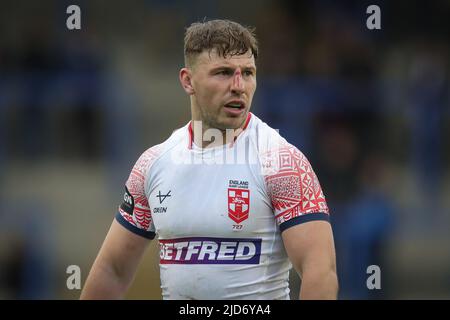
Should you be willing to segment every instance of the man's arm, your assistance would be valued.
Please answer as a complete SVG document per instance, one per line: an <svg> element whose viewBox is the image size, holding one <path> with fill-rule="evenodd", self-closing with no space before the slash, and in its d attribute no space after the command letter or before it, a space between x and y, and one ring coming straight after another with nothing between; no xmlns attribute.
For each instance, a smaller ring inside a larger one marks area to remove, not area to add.
<svg viewBox="0 0 450 320"><path fill-rule="evenodd" d="M333 299L337 299L338 283L336 272L336 263L334 243L332 229L330 223L326 221L312 221L305 223L296 225L287 229L282 232L282 236L287 253L293 265L301 278L301 287L299 297L301 299L313 299L318 300Z"/></svg>
<svg viewBox="0 0 450 320"><path fill-rule="evenodd" d="M150 240L135 234L131 232L122 226L114 219L114 220L97 257L91 269L81 294L80 299L119 299L123 298L133 279L140 261Z"/></svg>

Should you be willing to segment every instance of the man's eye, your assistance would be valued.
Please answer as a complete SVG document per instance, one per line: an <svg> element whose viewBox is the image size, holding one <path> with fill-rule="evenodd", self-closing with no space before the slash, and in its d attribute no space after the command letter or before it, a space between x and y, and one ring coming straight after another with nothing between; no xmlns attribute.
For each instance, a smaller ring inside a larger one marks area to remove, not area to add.
<svg viewBox="0 0 450 320"><path fill-rule="evenodd" d="M244 70L244 75L248 76L252 76L254 74L253 71L249 70L245 71Z"/></svg>
<svg viewBox="0 0 450 320"><path fill-rule="evenodd" d="M228 70L220 70L222 71L218 71L217 74L220 75L229 75L232 73Z"/></svg>

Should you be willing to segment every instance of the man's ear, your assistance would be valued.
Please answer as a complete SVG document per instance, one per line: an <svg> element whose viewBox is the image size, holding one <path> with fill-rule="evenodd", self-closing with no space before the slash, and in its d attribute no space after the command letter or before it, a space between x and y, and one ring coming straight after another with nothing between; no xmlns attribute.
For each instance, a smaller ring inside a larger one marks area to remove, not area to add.
<svg viewBox="0 0 450 320"><path fill-rule="evenodd" d="M192 85L192 81L191 70L187 68L182 68L179 73L179 79L182 86L185 91L188 95L192 95L195 93L194 89Z"/></svg>

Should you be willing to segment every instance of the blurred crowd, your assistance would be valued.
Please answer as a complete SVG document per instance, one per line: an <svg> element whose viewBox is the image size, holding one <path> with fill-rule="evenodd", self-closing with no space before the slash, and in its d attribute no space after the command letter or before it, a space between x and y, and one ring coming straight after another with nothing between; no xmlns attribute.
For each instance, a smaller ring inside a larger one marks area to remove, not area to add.
<svg viewBox="0 0 450 320"><path fill-rule="evenodd" d="M227 18L255 27L260 44L260 58L257 63L259 83L252 111L297 146L310 160L319 178L331 211L336 245L341 299L450 298L450 226L449 177L450 93L449 73L450 5L448 1L418 2L316 1L305 3L297 1L179 1L145 0L120 4L97 1L45 1L37 3L1 0L0 8L0 240L0 298L47 298L74 297L65 292L65 268L71 262L88 269L119 203L125 178L140 152L166 138L173 130L189 121L189 105L178 83L177 73L183 62L183 31L193 21L216 18ZM65 26L66 6L77 3L82 11L82 30L69 31ZM369 265L379 265L382 272L382 290L368 290L366 284ZM376 3L381 9L381 30L368 30L366 7ZM99 189L108 203L101 205L91 191ZM77 172L90 172L83 179Z"/></svg>

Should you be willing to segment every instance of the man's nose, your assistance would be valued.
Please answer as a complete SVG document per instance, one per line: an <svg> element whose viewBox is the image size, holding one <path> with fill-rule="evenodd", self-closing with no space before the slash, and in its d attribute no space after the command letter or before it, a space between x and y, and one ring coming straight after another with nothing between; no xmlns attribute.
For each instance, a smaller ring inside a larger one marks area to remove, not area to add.
<svg viewBox="0 0 450 320"><path fill-rule="evenodd" d="M232 86L231 90L236 93L240 93L239 94L243 93L244 89L244 82L242 76L242 74L240 70L238 70L234 73L232 81Z"/></svg>

